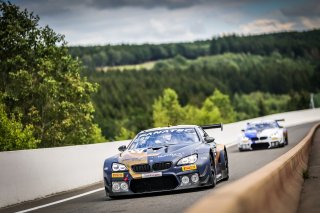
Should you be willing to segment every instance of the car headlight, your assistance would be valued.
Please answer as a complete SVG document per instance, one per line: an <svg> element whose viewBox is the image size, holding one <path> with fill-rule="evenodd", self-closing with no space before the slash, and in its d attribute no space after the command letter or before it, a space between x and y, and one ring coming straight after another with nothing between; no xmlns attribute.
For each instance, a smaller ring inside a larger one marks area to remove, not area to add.
<svg viewBox="0 0 320 213"><path fill-rule="evenodd" d="M278 132L271 134L270 138L273 140L276 140L280 138L279 134L278 133Z"/></svg>
<svg viewBox="0 0 320 213"><path fill-rule="evenodd" d="M183 158L178 161L177 165L181 165L192 164L196 162L198 158L198 155L196 154L194 154Z"/></svg>
<svg viewBox="0 0 320 213"><path fill-rule="evenodd" d="M126 166L122 164L118 163L113 163L112 166L112 171L124 171L128 170Z"/></svg>
<svg viewBox="0 0 320 213"><path fill-rule="evenodd" d="M241 141L244 142L248 142L250 139L247 137L243 136L242 138L241 136Z"/></svg>

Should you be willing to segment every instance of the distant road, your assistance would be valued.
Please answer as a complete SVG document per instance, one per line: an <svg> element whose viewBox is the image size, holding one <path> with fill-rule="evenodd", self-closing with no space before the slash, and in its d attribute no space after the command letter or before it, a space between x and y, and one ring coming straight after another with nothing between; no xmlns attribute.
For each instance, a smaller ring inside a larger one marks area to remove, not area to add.
<svg viewBox="0 0 320 213"><path fill-rule="evenodd" d="M43 208L33 211L34 212L50 212L55 213L59 212L63 213L68 212L80 213L91 212L120 213L143 213L145 212L160 213L181 212L209 193L214 192L215 189L194 190L185 192L153 194L146 196L142 196L113 200L106 197L103 189L94 193L71 200ZM288 128L289 140L289 145L281 148L266 150L259 150L247 152L239 152L236 146L229 147L228 150L230 166L230 180L226 182L222 182L217 185L216 188L223 187L233 181L237 180L258 169L285 153L297 144L306 134L315 123L310 123ZM52 197L33 202L29 202L24 204L9 208L0 210L0 212L14 212L23 210L65 199L76 195L103 187L102 183L91 187Z"/></svg>

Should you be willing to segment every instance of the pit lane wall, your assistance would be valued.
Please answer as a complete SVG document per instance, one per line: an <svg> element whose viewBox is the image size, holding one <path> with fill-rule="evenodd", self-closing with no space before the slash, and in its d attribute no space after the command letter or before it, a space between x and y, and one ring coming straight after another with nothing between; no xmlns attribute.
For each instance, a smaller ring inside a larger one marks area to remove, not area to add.
<svg viewBox="0 0 320 213"><path fill-rule="evenodd" d="M109 142L97 144L73 146L41 149L4 152L0 152L0 208L10 205L51 195L57 193L74 189L102 181L102 169L104 159L118 153L117 148L122 145L127 145L130 141L120 141L116 142ZM224 132L217 129L213 130L208 130L208 133L216 138L216 142L227 144L234 144L238 135L240 134L241 130L247 122L254 120L282 118L287 119L282 125L289 126L316 121L320 121L320 108L316 109L304 110L277 114L245 121L224 125Z"/></svg>
<svg viewBox="0 0 320 213"><path fill-rule="evenodd" d="M320 127L320 123L319 123L313 127L308 134L300 143L285 154L258 170L248 175L243 178L215 191L208 196L201 200L185 212L190 213L204 213L209 212L234 213L260 212L265 213L273 212L290 213L297 212L301 190L303 182L303 173L307 168L308 159L312 141L312 138L316 129Z"/></svg>

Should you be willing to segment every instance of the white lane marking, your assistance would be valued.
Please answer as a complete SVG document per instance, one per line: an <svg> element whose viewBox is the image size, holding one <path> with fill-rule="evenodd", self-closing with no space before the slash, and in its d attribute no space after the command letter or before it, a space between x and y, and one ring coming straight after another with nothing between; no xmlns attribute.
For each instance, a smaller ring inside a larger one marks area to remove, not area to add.
<svg viewBox="0 0 320 213"><path fill-rule="evenodd" d="M17 213L23 213L32 211L43 208L57 204L71 200L81 197L91 194L92 194L96 192L104 190L104 188L100 188L95 190L94 190L84 193L74 196L64 199L53 202L39 206L32 208L16 212Z"/></svg>

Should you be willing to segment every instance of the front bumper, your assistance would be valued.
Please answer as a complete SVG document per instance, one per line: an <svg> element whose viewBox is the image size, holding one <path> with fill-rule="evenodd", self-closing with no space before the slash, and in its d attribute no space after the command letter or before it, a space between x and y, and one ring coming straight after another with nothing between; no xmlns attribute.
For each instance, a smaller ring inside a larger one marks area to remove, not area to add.
<svg viewBox="0 0 320 213"><path fill-rule="evenodd" d="M106 193L111 197L129 195L141 194L159 192L180 190L201 187L210 185L210 173L211 173L209 161L208 163L200 164L194 164L190 166L186 166L187 170L183 171L183 166L175 166L168 170L145 173L143 178L138 178L134 179L128 171L122 172L117 172L118 175L111 175L116 173L115 172L111 173L104 171L104 181Z"/></svg>
<svg viewBox="0 0 320 213"><path fill-rule="evenodd" d="M259 149L263 148L267 149L280 147L284 145L284 143L283 139L278 138L274 139L268 138L269 139L261 140L257 140L255 141L249 140L245 142L241 141L238 144L238 149L242 151L243 150L248 150Z"/></svg>

